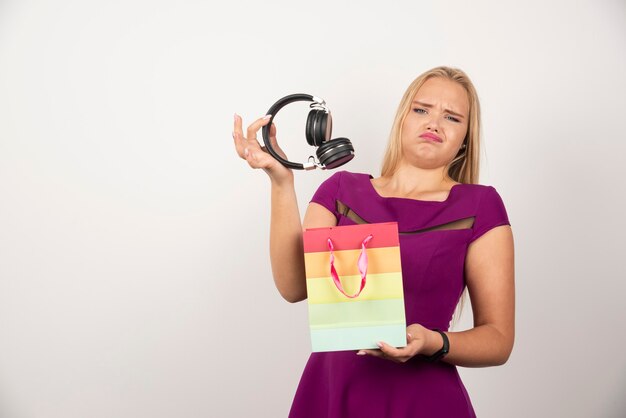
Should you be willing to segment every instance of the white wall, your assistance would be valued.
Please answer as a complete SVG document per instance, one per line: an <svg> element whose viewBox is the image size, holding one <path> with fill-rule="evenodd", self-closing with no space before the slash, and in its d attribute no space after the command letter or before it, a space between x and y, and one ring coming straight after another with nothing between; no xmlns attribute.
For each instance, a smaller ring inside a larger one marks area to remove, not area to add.
<svg viewBox="0 0 626 418"><path fill-rule="evenodd" d="M269 180L236 156L231 137L233 112L243 115L246 126L283 95L304 91L324 98L333 112L335 136L347 136L355 145L357 157L345 169L377 174L393 115L404 89L419 73L438 65L458 66L469 74L478 89L484 112L484 149L481 183L494 185L505 201L516 240L517 342L508 364L497 368L459 369L480 417L621 417L626 415L626 359L620 353L625 343L624 190L622 175L625 151L626 71L626 7L624 1L530 1L348 2L238 1L215 5L205 1L5 1L0 2L0 416L6 418L286 416L310 348L306 304L287 304L273 286L268 256ZM293 160L303 161L312 151L303 137L307 103L289 105L276 119L280 142ZM296 183L301 214L316 188L331 172L296 172Z"/></svg>

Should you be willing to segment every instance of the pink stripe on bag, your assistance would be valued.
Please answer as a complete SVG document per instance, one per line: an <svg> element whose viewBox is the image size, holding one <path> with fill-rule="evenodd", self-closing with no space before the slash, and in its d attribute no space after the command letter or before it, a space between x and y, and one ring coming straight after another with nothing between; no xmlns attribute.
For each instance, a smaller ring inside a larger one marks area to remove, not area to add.
<svg viewBox="0 0 626 418"><path fill-rule="evenodd" d="M303 231L307 237L304 241L304 252L308 253L315 252L324 252L328 251L326 242L329 232L333 235L333 243L336 251L352 249L358 249L355 244L361 241L362 237L367 233L372 233L376 238L369 244L368 248L394 247L399 246L399 236L397 232L397 224L394 222L367 224L357 225L345 225L330 227L308 228ZM389 232L390 225L394 225L394 232ZM334 231L341 232L334 235Z"/></svg>

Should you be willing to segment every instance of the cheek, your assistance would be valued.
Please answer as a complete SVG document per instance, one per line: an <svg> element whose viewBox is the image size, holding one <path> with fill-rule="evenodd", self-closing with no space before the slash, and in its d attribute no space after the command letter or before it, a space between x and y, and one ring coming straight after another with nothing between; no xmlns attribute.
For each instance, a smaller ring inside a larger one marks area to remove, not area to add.
<svg viewBox="0 0 626 418"><path fill-rule="evenodd" d="M459 126L453 130L455 139L460 143L463 141L466 136L468 131L467 126Z"/></svg>
<svg viewBox="0 0 626 418"><path fill-rule="evenodd" d="M410 129L410 124L405 121L400 131L401 136L401 140L403 141L410 135L411 127Z"/></svg>
<svg viewBox="0 0 626 418"><path fill-rule="evenodd" d="M420 125L419 121L415 120L415 118L411 117L413 115L408 115L404 121L401 131L403 135L405 134L409 135L416 132L420 130Z"/></svg>

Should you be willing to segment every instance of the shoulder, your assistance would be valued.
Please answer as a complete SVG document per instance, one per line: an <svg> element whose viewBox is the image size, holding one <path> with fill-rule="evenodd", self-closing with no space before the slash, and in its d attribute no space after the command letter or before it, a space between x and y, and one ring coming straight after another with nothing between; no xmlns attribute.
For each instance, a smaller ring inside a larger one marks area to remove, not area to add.
<svg viewBox="0 0 626 418"><path fill-rule="evenodd" d="M455 185L461 185L464 187L474 191L477 193L481 194L486 192L491 188L494 186L481 184L467 183L459 183Z"/></svg>
<svg viewBox="0 0 626 418"><path fill-rule="evenodd" d="M462 187L465 191L465 195L469 195L473 197L476 202L479 203L485 199L491 199L495 197L499 197L499 194L495 187L491 185L478 184L464 183L459 183L452 187Z"/></svg>
<svg viewBox="0 0 626 418"><path fill-rule="evenodd" d="M476 209L475 213L476 217L473 229L473 234L469 241L471 243L491 229L503 225L511 225L507 209L501 196L494 186L488 185L477 185L476 190L480 192L480 196L478 196Z"/></svg>
<svg viewBox="0 0 626 418"><path fill-rule="evenodd" d="M492 185L474 185L477 186L477 190L480 194L482 201L497 200L502 200L500 194L496 188Z"/></svg>
<svg viewBox="0 0 626 418"><path fill-rule="evenodd" d="M492 216L495 213L502 213L506 211L503 200L498 191L493 185L462 183L454 186L450 194L451 198L450 206L455 208L454 210L465 213L470 213L474 216L481 218Z"/></svg>
<svg viewBox="0 0 626 418"><path fill-rule="evenodd" d="M369 179L369 175L364 173L359 173L342 170L333 173L324 180L323 180L310 200L310 202L314 202L323 206L338 218L339 215L336 209L336 201L340 200L348 202L360 201L359 197L367 190L365 186L365 179Z"/></svg>
<svg viewBox="0 0 626 418"><path fill-rule="evenodd" d="M338 194L340 194L342 190L352 187L363 176L367 176L366 174L356 173L344 170L340 170L333 173L322 181L315 192L314 199L324 196L328 200L336 198Z"/></svg>
<svg viewBox="0 0 626 418"><path fill-rule="evenodd" d="M345 170L340 170L331 175L331 177L337 176L342 178L349 179L360 179L365 177L369 178L371 176L367 173L354 172Z"/></svg>
<svg viewBox="0 0 626 418"><path fill-rule="evenodd" d="M322 184L326 184L331 187L333 186L337 188L342 187L348 185L353 185L366 179L369 181L370 175L366 173L361 173L344 170L340 170L335 172L322 182Z"/></svg>

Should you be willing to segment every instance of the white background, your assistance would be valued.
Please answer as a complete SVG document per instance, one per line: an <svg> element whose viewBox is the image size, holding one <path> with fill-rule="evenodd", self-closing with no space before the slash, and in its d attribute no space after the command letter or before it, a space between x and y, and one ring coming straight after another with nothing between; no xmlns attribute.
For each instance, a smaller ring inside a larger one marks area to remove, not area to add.
<svg viewBox="0 0 626 418"><path fill-rule="evenodd" d="M354 143L357 157L342 169L377 175L395 110L406 87L418 74L440 64L464 69L476 84L484 114L481 183L495 186L505 202L515 236L517 301L516 344L509 362L499 368L459 369L479 417L625 417L626 359L621 353L625 344L624 185L626 86L626 4L622 1L438 1L356 2L238 1L216 5L210 1L0 1L0 414L1 418L196 417L286 416L310 349L306 303L290 304L281 299L272 282L269 260L269 182L262 170L254 171L236 156L231 137L233 112L243 115L245 127L279 98L292 93L309 93L325 99L334 115L334 136L346 136ZM315 150L303 139L308 103L288 105L276 119L279 141L293 161L302 161ZM296 172L296 184L301 214L318 185L333 172ZM459 329L472 325L468 310Z"/></svg>

